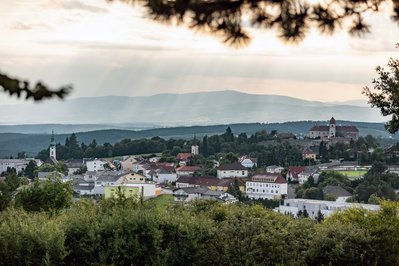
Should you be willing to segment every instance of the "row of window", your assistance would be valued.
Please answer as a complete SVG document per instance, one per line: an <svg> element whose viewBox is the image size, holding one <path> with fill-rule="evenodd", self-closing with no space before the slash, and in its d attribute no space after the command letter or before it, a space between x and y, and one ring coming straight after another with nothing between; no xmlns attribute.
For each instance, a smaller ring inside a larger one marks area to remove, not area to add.
<svg viewBox="0 0 399 266"><path fill-rule="evenodd" d="M248 188L247 191L249 193L266 193L277 194L280 192L277 190L270 190L270 193L268 189L264 190L266 189L254 189Z"/></svg>
<svg viewBox="0 0 399 266"><path fill-rule="evenodd" d="M229 171L229 174L234 174L234 172L237 174L240 174L240 171L233 171ZM245 175L245 171L242 171L241 174L244 175ZM223 170L223 174L226 174L228 172L224 171Z"/></svg>
<svg viewBox="0 0 399 266"><path fill-rule="evenodd" d="M272 184L252 182L248 182L247 185L248 186L263 187L278 188L280 188L280 185L276 184Z"/></svg>

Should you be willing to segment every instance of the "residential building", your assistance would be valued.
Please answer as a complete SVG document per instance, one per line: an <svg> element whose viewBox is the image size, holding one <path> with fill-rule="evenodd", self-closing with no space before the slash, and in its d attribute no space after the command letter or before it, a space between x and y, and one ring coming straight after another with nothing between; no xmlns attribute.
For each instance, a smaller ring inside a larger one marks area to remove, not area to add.
<svg viewBox="0 0 399 266"><path fill-rule="evenodd" d="M77 183L73 185L73 190L81 196L94 196L95 194L95 189L94 191L95 185L94 181L89 183Z"/></svg>
<svg viewBox="0 0 399 266"><path fill-rule="evenodd" d="M29 163L32 160L36 161L37 166L39 166L43 164L44 163L40 160L32 159L0 159L0 175L2 172L6 172L8 168L12 168L16 169L17 173L22 172L24 171L26 167Z"/></svg>
<svg viewBox="0 0 399 266"><path fill-rule="evenodd" d="M203 169L199 166L182 166L176 169L177 176L185 176L194 175L197 171L197 173L201 171Z"/></svg>
<svg viewBox="0 0 399 266"><path fill-rule="evenodd" d="M304 160L314 160L312 161L316 160L317 154L316 152L309 148L305 148L302 153L302 156Z"/></svg>
<svg viewBox="0 0 399 266"><path fill-rule="evenodd" d="M69 178L62 173L61 173L57 171L54 171L50 172L38 172L38 179L42 181L46 180L50 177L56 177L60 178L65 182L69 180Z"/></svg>
<svg viewBox="0 0 399 266"><path fill-rule="evenodd" d="M238 162L236 162L234 163L222 165L217 169L217 177L221 179L224 178L232 178L236 177L240 178L244 178L248 176L248 169Z"/></svg>
<svg viewBox="0 0 399 266"><path fill-rule="evenodd" d="M68 175L72 175L76 172L81 169L81 168L84 164L83 165L83 160L79 159L72 159L74 160L69 160L65 162L66 165L68 169Z"/></svg>
<svg viewBox="0 0 399 266"><path fill-rule="evenodd" d="M302 172L308 169L306 168L308 167L298 166L292 166L288 168L287 176L287 180L296 181L298 181L299 177L297 176Z"/></svg>
<svg viewBox="0 0 399 266"><path fill-rule="evenodd" d="M274 165L270 165L272 166L267 166L266 168L266 172L271 173L282 173L282 172L284 169L285 168L280 166Z"/></svg>
<svg viewBox="0 0 399 266"><path fill-rule="evenodd" d="M187 187L183 188L179 188L173 191L174 199L175 202L182 202L186 203L190 202L194 200L207 199L213 199L222 201L228 203L236 202L237 200L235 197L228 193L221 191L212 191L205 187Z"/></svg>
<svg viewBox="0 0 399 266"><path fill-rule="evenodd" d="M131 172L135 170L135 166L137 163L138 162L134 157L130 156L126 158L120 162L121 168L123 171L127 172Z"/></svg>
<svg viewBox="0 0 399 266"><path fill-rule="evenodd" d="M225 179L219 179L221 180L217 183L216 187L212 186L213 187L208 187L212 190L227 191L228 191L228 189L233 187L235 184L236 181L241 192L245 192L245 182L243 179L239 178L227 178Z"/></svg>
<svg viewBox="0 0 399 266"><path fill-rule="evenodd" d="M94 172L100 171L104 171L104 165L107 163L100 160L94 159L96 160L88 161L86 163L87 171L96 171Z"/></svg>
<svg viewBox="0 0 399 266"><path fill-rule="evenodd" d="M296 216L300 210L302 212L306 211L310 218L316 218L320 210L324 217L328 217L333 213L339 211L343 211L352 208L362 208L371 211L378 211L381 207L378 205L365 204L353 203L342 202L330 201L314 200L304 199L285 199L284 204L275 209L275 211L285 214Z"/></svg>
<svg viewBox="0 0 399 266"><path fill-rule="evenodd" d="M241 156L243 157L239 158L239 162L242 163L240 164L247 168L252 168L257 167L257 158L253 158L246 156Z"/></svg>
<svg viewBox="0 0 399 266"><path fill-rule="evenodd" d="M105 199L116 198L118 197L118 193L122 193L126 198L134 198L139 199L142 197L143 191L143 187L136 186L130 187L132 186L120 186L114 185L112 186L106 186L104 189L104 197ZM120 192L117 191L120 190Z"/></svg>
<svg viewBox="0 0 399 266"><path fill-rule="evenodd" d="M143 167L143 174L146 178L156 182L160 184L166 183L175 182L177 178L177 175L174 166L174 164L162 163L152 163L144 166Z"/></svg>
<svg viewBox="0 0 399 266"><path fill-rule="evenodd" d="M298 176L298 180L301 185L307 182L309 178L309 177L313 176L316 172L312 170L306 170L301 172L296 176Z"/></svg>
<svg viewBox="0 0 399 266"><path fill-rule="evenodd" d="M251 180L246 182L246 195L251 199L275 199L273 200L284 198L288 193L288 186L287 182L281 174L275 173L276 174L268 173L263 173L261 174L257 174L252 176Z"/></svg>
<svg viewBox="0 0 399 266"><path fill-rule="evenodd" d="M176 156L176 160L177 160L180 166L182 166L186 165L189 160L193 157L193 154L191 153L178 153Z"/></svg>
<svg viewBox="0 0 399 266"><path fill-rule="evenodd" d="M118 180L117 184L119 181L124 184L133 183L145 183L147 178L139 174L135 173L130 173L123 175L121 180Z"/></svg>
<svg viewBox="0 0 399 266"><path fill-rule="evenodd" d="M206 187L210 188L211 187L215 187L216 189L218 182L219 184L220 179L217 178L212 176L201 176L197 177L191 176L180 176L176 181L176 186L177 188L190 187Z"/></svg>

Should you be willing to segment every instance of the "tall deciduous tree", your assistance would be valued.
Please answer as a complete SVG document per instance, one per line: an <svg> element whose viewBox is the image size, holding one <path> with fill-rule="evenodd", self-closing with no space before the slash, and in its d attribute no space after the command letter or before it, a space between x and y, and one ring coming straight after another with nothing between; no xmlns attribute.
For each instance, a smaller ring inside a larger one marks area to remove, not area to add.
<svg viewBox="0 0 399 266"><path fill-rule="evenodd" d="M386 123L386 129L392 134L396 133L399 129L399 59L395 59L391 58L388 63L389 72L379 65L376 70L379 77L373 80L373 89L366 87L363 89L363 93L369 98L369 102L372 107L376 107L380 109L382 115L390 117L390 121ZM399 43L395 46L399 49ZM399 12L399 6L398 9Z"/></svg>
<svg viewBox="0 0 399 266"><path fill-rule="evenodd" d="M51 176L45 181L40 181L37 179L30 185L20 190L17 194L15 200L16 206L19 206L28 211L44 211L53 213L61 210L68 207L72 204L72 194L73 190L71 184L62 182L62 180L56 176Z"/></svg>

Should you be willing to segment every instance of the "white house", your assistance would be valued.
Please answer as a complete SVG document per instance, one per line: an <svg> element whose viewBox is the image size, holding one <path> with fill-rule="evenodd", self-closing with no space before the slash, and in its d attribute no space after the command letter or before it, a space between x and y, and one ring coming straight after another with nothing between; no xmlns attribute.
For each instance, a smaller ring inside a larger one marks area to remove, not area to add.
<svg viewBox="0 0 399 266"><path fill-rule="evenodd" d="M297 216L298 212L300 211L304 212L306 210L310 218L316 218L319 211L326 217L337 211L343 211L352 208L363 208L370 211L378 211L380 207L379 205L364 204L354 203L341 202L327 201L318 200L300 199L285 199L284 204L275 209L275 211L285 214Z"/></svg>
<svg viewBox="0 0 399 266"><path fill-rule="evenodd" d="M239 161L244 167L249 168L257 167L257 158L251 158L247 156L242 156L244 157L239 158Z"/></svg>
<svg viewBox="0 0 399 266"><path fill-rule="evenodd" d="M82 196L83 195L89 196L95 195L95 184L94 182L86 183L82 182L84 183L79 183L74 185L73 188L73 190L77 193Z"/></svg>
<svg viewBox="0 0 399 266"><path fill-rule="evenodd" d="M288 194L288 186L287 182L281 174L263 173L261 174L257 174L252 177L251 180L246 182L246 195L251 199L280 199L284 197Z"/></svg>
<svg viewBox="0 0 399 266"><path fill-rule="evenodd" d="M107 163L100 160L95 160L91 161L87 161L86 163L87 171L104 171L104 165Z"/></svg>
<svg viewBox="0 0 399 266"><path fill-rule="evenodd" d="M299 176L298 175L302 172L307 170L307 168L303 166L292 166L288 168L287 176L287 180L288 179L292 181L297 181L299 180Z"/></svg>
<svg viewBox="0 0 399 266"><path fill-rule="evenodd" d="M218 168L217 172L217 176L219 179L224 178L232 178L236 177L240 178L244 178L248 176L248 171L246 167L245 167L241 164L237 162L235 163L222 165Z"/></svg>
<svg viewBox="0 0 399 266"><path fill-rule="evenodd" d="M298 180L300 185L301 183L301 185L307 182L310 176L313 176L315 173L315 171L307 170L305 171L303 171L298 174Z"/></svg>
<svg viewBox="0 0 399 266"><path fill-rule="evenodd" d="M266 172L271 173L282 173L282 172L284 169L285 168L280 166L274 165L270 165L272 166L267 166L266 168Z"/></svg>

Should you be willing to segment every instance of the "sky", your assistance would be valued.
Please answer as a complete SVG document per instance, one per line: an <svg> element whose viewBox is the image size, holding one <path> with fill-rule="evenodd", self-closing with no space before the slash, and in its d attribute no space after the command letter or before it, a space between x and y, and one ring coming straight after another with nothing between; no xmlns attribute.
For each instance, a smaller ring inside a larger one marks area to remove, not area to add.
<svg viewBox="0 0 399 266"><path fill-rule="evenodd" d="M134 96L152 95L162 93L180 93L204 91L235 90L248 93L285 95L304 99L328 102L365 99L361 93L363 86L370 86L377 65L385 66L389 58L399 55L395 45L399 40L399 27L391 21L389 12L369 16L373 32L361 38L351 36L344 30L330 36L321 35L313 29L302 42L296 45L285 44L276 37L276 32L262 29L248 28L253 40L247 47L238 49L226 46L216 37L202 33L195 32L183 26L166 25L155 22L148 18L143 8L115 1L111 4L105 0L15 0L0 2L0 71L16 77L22 77L34 82L40 80L54 88L71 83L74 88L70 98L111 95ZM0 94L0 104L13 104L21 101Z"/></svg>

